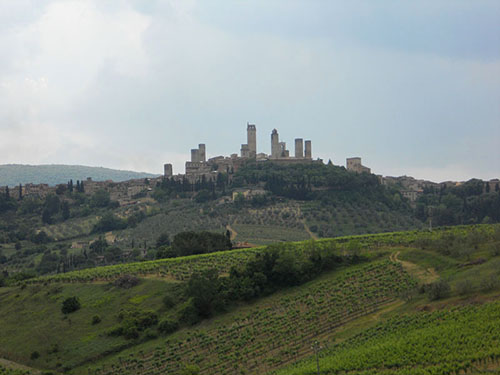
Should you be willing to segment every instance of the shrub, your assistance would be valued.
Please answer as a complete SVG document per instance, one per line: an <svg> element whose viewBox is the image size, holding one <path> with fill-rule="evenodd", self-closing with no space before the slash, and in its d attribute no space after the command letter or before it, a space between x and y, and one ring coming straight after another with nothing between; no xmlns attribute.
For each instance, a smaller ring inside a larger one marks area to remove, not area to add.
<svg viewBox="0 0 500 375"><path fill-rule="evenodd" d="M133 287L139 284L140 279L136 277L131 275L124 275L114 281L113 285L121 288L128 289Z"/></svg>
<svg viewBox="0 0 500 375"><path fill-rule="evenodd" d="M491 256L496 256L500 255L500 242L496 242L492 244L490 244L489 249L489 253L490 251Z"/></svg>
<svg viewBox="0 0 500 375"><path fill-rule="evenodd" d="M467 279L465 279L459 281L456 286L457 293L460 295L466 295L472 292L473 290L473 286L471 280Z"/></svg>
<svg viewBox="0 0 500 375"><path fill-rule="evenodd" d="M437 281L426 285L425 289L428 296L431 301L436 300L438 300L447 297L449 294L451 289L449 283L444 280L439 280Z"/></svg>
<svg viewBox="0 0 500 375"><path fill-rule="evenodd" d="M59 352L59 348L58 344L52 344L49 349L48 352L48 354L53 354Z"/></svg>
<svg viewBox="0 0 500 375"><path fill-rule="evenodd" d="M31 360L35 360L39 358L40 356L39 352L37 351L35 351L31 353L30 358Z"/></svg>
<svg viewBox="0 0 500 375"><path fill-rule="evenodd" d="M64 314L68 314L76 311L80 309L81 305L77 297L69 297L63 301L62 309L61 310Z"/></svg>
<svg viewBox="0 0 500 375"><path fill-rule="evenodd" d="M135 339L139 337L139 331L136 326L132 325L128 325L124 327L123 328L122 333L125 338L128 339Z"/></svg>
<svg viewBox="0 0 500 375"><path fill-rule="evenodd" d="M166 233L162 233L158 238L156 242L156 246L158 247L165 246L169 246L170 244L170 239L168 234Z"/></svg>
<svg viewBox="0 0 500 375"><path fill-rule="evenodd" d="M106 213L94 226L92 230L93 233L102 233L110 231L117 230L125 229L127 225L126 220L121 219L111 213Z"/></svg>
<svg viewBox="0 0 500 375"><path fill-rule="evenodd" d="M480 287L482 291L490 291L496 289L500 284L500 280L498 276L498 275L493 274L485 277L480 281Z"/></svg>
<svg viewBox="0 0 500 375"><path fill-rule="evenodd" d="M144 331L148 328L158 324L158 315L152 311L139 311L141 310L128 311L122 310L118 315L118 319L122 323L114 327L107 331L107 334L111 336L123 336L128 339L135 339L139 337L140 332Z"/></svg>
<svg viewBox="0 0 500 375"><path fill-rule="evenodd" d="M170 308L174 307L176 303L176 299L173 295L169 294L166 294L163 299L163 305L164 303L165 307Z"/></svg>
<svg viewBox="0 0 500 375"><path fill-rule="evenodd" d="M154 339L158 338L158 334L154 329L148 328L144 333L145 338L148 339Z"/></svg>
<svg viewBox="0 0 500 375"><path fill-rule="evenodd" d="M99 315L95 315L94 317L93 315L92 321L92 325L95 325L101 322L101 319Z"/></svg>
<svg viewBox="0 0 500 375"><path fill-rule="evenodd" d="M198 314L198 311L195 306L191 297L189 300L184 303L183 304L180 309L179 312L180 321L184 323L193 325L199 322L200 318Z"/></svg>
<svg viewBox="0 0 500 375"><path fill-rule="evenodd" d="M170 319L164 319L159 323L158 330L163 334L169 334L177 330L179 326L178 322Z"/></svg>

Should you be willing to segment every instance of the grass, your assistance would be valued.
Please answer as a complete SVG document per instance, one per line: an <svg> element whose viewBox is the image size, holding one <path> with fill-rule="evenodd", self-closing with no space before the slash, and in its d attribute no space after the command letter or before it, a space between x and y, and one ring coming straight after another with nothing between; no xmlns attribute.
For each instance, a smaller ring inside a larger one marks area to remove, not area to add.
<svg viewBox="0 0 500 375"><path fill-rule="evenodd" d="M360 333L324 351L319 362L322 374L335 374L341 372L355 375L382 374L393 375L426 374L433 375L462 373L470 369L477 370L486 367L498 367L500 356L500 301L479 305L462 306L457 308L439 310L432 312L420 312L392 318ZM316 374L316 364L314 358L310 359L278 372L278 374L297 375Z"/></svg>
<svg viewBox="0 0 500 375"><path fill-rule="evenodd" d="M121 308L156 311L161 319L171 313L161 302L167 292L176 291L194 270L213 266L228 267L232 264L244 262L263 248L247 249L152 262L143 262L126 265L125 274L134 269L143 279L139 285L131 289L120 289L98 277L85 278L82 284L77 277L71 285L64 282L63 276L69 279L79 273L68 273L40 279L34 285L0 288L0 356L41 369L58 369L76 367L75 374L88 374L89 366L98 374L128 374L177 373L188 363L198 365L204 374L261 374L308 357L311 353L311 341L318 339L324 347L348 343L387 321L425 310L438 311L454 306L469 305L473 295L485 296L483 300L494 299L498 290L484 291L479 280L483 277L498 276L499 259L488 252L488 244L498 226L482 226L445 228L431 233L414 231L355 236L282 245L295 252L312 245L323 250L348 251L357 250L370 255L367 263L337 270L301 286L288 289L248 304L243 303L230 308L228 312L193 327L186 327L167 337L144 341L144 333L137 341L106 335L107 331L118 324L117 315ZM413 264L411 274L432 268L453 285L451 298L431 303L425 294L409 295L409 302L400 298L416 284L409 281L404 267L384 259L397 252L399 260ZM432 248L432 240L441 241L442 234L451 234L460 239L472 232L481 234L482 241L472 254L466 254L469 258L486 257L483 264L463 266L467 259L445 256ZM76 295L82 301L82 308L66 317L61 313L62 300ZM125 265L90 269L84 272L91 274L113 275L110 280L121 274L113 271ZM477 281L469 294L457 295L457 284L465 278ZM414 247L423 239L431 244L424 250ZM92 324L93 315L99 315L102 321L98 324ZM41 355L37 360L29 358L35 350Z"/></svg>
<svg viewBox="0 0 500 375"><path fill-rule="evenodd" d="M260 245L270 244L279 241L285 242L288 241L302 241L310 238L309 234L305 231L303 225L301 229L292 229L285 227L275 226L269 225L265 226L246 224L234 224L232 226L237 233L236 241L244 242L244 241Z"/></svg>
<svg viewBox="0 0 500 375"><path fill-rule="evenodd" d="M244 304L219 317L206 321L195 327L183 330L164 339L152 341L140 347L128 349L112 358L105 359L92 369L104 374L146 374L152 372L178 373L184 365L189 363L198 365L204 374L232 374L236 371L244 370L249 374L259 374L306 355L310 349L310 342L315 338L322 338L353 318L371 313L396 297L401 290L412 284L407 276L396 264L383 260L336 270L300 287L291 288L249 304ZM83 368L75 373L86 373Z"/></svg>
<svg viewBox="0 0 500 375"><path fill-rule="evenodd" d="M41 227L40 229L46 232L48 236L58 241L73 238L89 235L94 225L98 220L96 216L87 216L89 217L71 219L61 223L58 223Z"/></svg>
<svg viewBox="0 0 500 375"><path fill-rule="evenodd" d="M4 288L0 289L0 355L24 364L39 368L50 368L71 367L100 356L105 352L119 350L130 343L125 338L108 336L103 332L117 324L116 316L120 309L133 308L140 305L145 309L161 311L163 295L173 288L175 284L154 280L142 280L138 286L125 290L107 283L87 284L67 284L45 287L38 285L22 288ZM82 305L81 309L66 316L61 312L62 300L72 296L77 296ZM92 324L92 317L98 314L102 321L98 324ZM41 356L34 360L30 358L36 350Z"/></svg>
<svg viewBox="0 0 500 375"><path fill-rule="evenodd" d="M433 268L437 271L441 273L444 271L456 268L460 262L454 259L436 253L436 252L419 249L412 249L401 253L400 259L408 261L414 263L418 264L424 268Z"/></svg>

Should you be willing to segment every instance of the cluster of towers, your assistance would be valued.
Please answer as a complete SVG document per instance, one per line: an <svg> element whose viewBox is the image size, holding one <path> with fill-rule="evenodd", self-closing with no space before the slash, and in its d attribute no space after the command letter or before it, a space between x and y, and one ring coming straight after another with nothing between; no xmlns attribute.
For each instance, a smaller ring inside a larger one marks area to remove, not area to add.
<svg viewBox="0 0 500 375"><path fill-rule="evenodd" d="M259 160L266 159L292 159L289 151L286 147L286 142L280 142L278 131L274 128L271 134L271 154L267 155L263 153L257 153L256 130L256 125L247 123L247 143L241 145L241 149L240 152L241 158L255 158ZM305 141L301 138L297 138L295 141L295 155L293 159L312 159L312 144L310 140Z"/></svg>
<svg viewBox="0 0 500 375"><path fill-rule="evenodd" d="M279 135L276 129L273 129L271 136L271 152L270 159L285 159L290 158L290 152L286 148L286 142L279 142ZM295 159L312 159L312 144L310 140L305 140L305 149L304 146L304 142L302 138L295 138Z"/></svg>
<svg viewBox="0 0 500 375"><path fill-rule="evenodd" d="M199 144L197 149L191 149L191 162L195 163L199 163L206 162L206 148L205 144Z"/></svg>
<svg viewBox="0 0 500 375"><path fill-rule="evenodd" d="M241 145L240 156L237 154L232 154L228 157L220 156L213 157L207 160L205 144L199 144L197 148L191 150L191 160L186 162L186 176L196 179L202 176L208 178L215 173L222 172L235 171L249 159L254 159L260 162L268 160L281 163L305 163L312 162L312 145L310 140L305 141L301 138L295 139L295 155L292 157L286 147L286 142L280 142L278 131L274 128L271 134L271 154L257 153L256 125L247 123L247 143ZM164 164L164 175L167 177L173 177L172 164Z"/></svg>

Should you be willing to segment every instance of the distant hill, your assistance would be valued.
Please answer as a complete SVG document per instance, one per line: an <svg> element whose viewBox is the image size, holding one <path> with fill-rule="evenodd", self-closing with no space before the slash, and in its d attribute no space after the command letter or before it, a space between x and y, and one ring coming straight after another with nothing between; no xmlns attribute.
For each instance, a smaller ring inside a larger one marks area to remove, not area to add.
<svg viewBox="0 0 500 375"><path fill-rule="evenodd" d="M29 165L10 164L6 165L0 165L0 186L15 186L21 184L33 183L36 184L45 183L53 186L61 183L65 183L72 179L73 181L80 180L84 180L90 177L96 181L112 180L118 182L133 179L158 177L158 175L147 173L112 169L100 167L94 167L74 165Z"/></svg>

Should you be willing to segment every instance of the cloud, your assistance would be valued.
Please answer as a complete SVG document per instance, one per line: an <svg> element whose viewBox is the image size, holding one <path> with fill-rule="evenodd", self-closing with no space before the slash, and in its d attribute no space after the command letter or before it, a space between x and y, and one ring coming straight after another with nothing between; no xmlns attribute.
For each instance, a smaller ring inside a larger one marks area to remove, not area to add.
<svg viewBox="0 0 500 375"><path fill-rule="evenodd" d="M120 0L109 2L87 0L19 1L16 6L0 4L0 49L0 101L0 158L11 162L50 163L65 162L161 172L164 162L173 162L175 171L181 173L190 148L206 142L208 156L235 153L244 142L246 121L257 123L259 151L269 152L269 134L275 126L291 148L294 137L313 139L313 154L342 164L346 157L358 155L377 173L397 170L446 174L446 167L458 175L480 171L482 177L500 172L494 160L500 159L500 107L500 63L494 18L500 8L494 2L472 3L460 1L425 2L418 6L387 1L350 3L334 1L239 2L159 1ZM12 16L2 18L3 10Z"/></svg>
<svg viewBox="0 0 500 375"><path fill-rule="evenodd" d="M147 69L147 58L142 48L141 34L148 28L149 18L127 6L113 14L103 14L91 1L56 1L46 4L35 21L21 27L17 24L1 32L0 47L16 46L7 57L8 64L3 66L0 77L0 97L4 98L0 104L0 131L2 142L2 159L12 162L29 162L34 163L67 161L68 157L78 159L77 151L86 153L98 151L99 141L94 135L79 127L72 119L82 91L94 82L103 66L112 64L114 70L125 76L141 76ZM80 155L81 161L86 159Z"/></svg>

